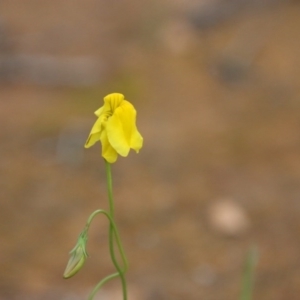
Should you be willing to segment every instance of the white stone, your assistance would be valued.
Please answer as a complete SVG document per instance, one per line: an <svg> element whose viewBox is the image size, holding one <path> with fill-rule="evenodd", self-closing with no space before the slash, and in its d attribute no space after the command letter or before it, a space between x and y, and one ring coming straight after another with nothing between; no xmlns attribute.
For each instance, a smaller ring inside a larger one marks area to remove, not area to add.
<svg viewBox="0 0 300 300"><path fill-rule="evenodd" d="M250 227L250 221L244 208L239 204L237 202L230 199L221 199L211 204L208 213L208 221L213 230L224 235L234 237L240 236L248 231Z"/></svg>

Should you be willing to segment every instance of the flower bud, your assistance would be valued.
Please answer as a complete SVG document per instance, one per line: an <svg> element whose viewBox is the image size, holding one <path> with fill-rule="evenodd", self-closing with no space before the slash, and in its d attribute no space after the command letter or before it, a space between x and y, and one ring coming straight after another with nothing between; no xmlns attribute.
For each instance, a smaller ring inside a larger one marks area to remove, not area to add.
<svg viewBox="0 0 300 300"><path fill-rule="evenodd" d="M70 254L71 256L68 262L67 266L63 275L64 278L67 279L75 275L83 266L88 255L87 254L85 248L85 246L87 238L85 234L81 234L76 245L73 250L71 250Z"/></svg>

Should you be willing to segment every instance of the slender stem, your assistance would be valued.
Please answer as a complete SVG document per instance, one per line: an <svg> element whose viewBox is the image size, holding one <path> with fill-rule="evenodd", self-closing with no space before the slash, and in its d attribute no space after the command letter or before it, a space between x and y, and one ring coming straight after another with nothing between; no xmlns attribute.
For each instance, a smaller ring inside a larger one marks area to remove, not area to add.
<svg viewBox="0 0 300 300"><path fill-rule="evenodd" d="M95 211L89 216L89 217L84 230L88 231L92 221L96 215L100 214L104 214L108 219L110 223L113 228L116 240L120 253L123 263L123 273L125 273L128 267L128 263L124 253L119 234L116 226L113 220L108 212L104 210L100 209ZM107 282L119 276L121 276L120 275L119 271L110 275L109 275L99 282L90 294L88 300L93 300L94 297L101 287Z"/></svg>
<svg viewBox="0 0 300 300"><path fill-rule="evenodd" d="M112 176L110 163L109 163L105 160L106 171L107 181L107 186L109 202L109 212L112 218L113 220L114 218L114 205L112 187Z"/></svg>
<svg viewBox="0 0 300 300"><path fill-rule="evenodd" d="M253 246L253 247L250 248L248 253L247 256L244 269L243 280L241 295L240 300L250 300L252 299L252 295L254 283L254 272L257 261L258 254L257 252L257 248Z"/></svg>
<svg viewBox="0 0 300 300"><path fill-rule="evenodd" d="M119 275L118 271L117 273L112 273L114 274L109 275L99 282L94 289L93 289L88 298L88 300L92 300L100 288L107 282L119 276Z"/></svg>
<svg viewBox="0 0 300 300"><path fill-rule="evenodd" d="M108 212L104 210L100 209L95 211L90 215L86 224L86 226L85 230L88 231L92 221L96 215L100 214L104 214L108 219L113 228L117 244L119 250L123 263L123 273L125 273L128 268L128 264L121 241L119 233L115 223Z"/></svg>
<svg viewBox="0 0 300 300"><path fill-rule="evenodd" d="M114 251L114 228L111 221L109 228L109 242L110 254L114 265L119 273L121 280L122 284L123 296L123 300L127 300L127 287L125 278L125 274L124 270L121 269L116 259ZM111 217L112 220L114 220L114 205L112 187L112 180L111 167L109 163L105 160L106 169L107 181L108 194L109 202L109 209L110 207L109 213ZM119 246L121 255L124 256L124 252L122 247L120 247ZM119 239L120 245L121 243Z"/></svg>

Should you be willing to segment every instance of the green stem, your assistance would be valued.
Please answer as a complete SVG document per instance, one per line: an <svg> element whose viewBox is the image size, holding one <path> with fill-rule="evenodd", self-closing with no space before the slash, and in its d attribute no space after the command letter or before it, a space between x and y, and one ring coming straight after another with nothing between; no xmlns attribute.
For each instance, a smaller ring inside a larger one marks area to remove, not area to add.
<svg viewBox="0 0 300 300"><path fill-rule="evenodd" d="M123 273L125 273L126 272L128 268L128 264L121 241L119 233L115 223L108 212L104 210L100 209L95 211L90 215L86 224L86 226L85 230L88 231L92 221L96 215L101 214L105 215L108 219L113 228L116 240L120 253L123 263Z"/></svg>
<svg viewBox="0 0 300 300"><path fill-rule="evenodd" d="M110 163L109 163L105 160L106 171L107 181L108 196L109 200L109 211L112 218L113 220L114 218L114 207L113 194L112 189L113 191L112 184L112 176Z"/></svg>
<svg viewBox="0 0 300 300"><path fill-rule="evenodd" d="M250 248L248 253L247 256L244 269L243 279L242 290L240 300L250 300L252 299L252 295L254 283L254 272L257 261L258 254L257 253L257 248L253 246L253 247Z"/></svg>
<svg viewBox="0 0 300 300"><path fill-rule="evenodd" d="M114 251L114 228L111 221L109 228L109 245L111 258L120 276L122 284L123 296L123 300L127 300L127 287L125 277L125 271L121 269L116 259ZM109 202L109 209L110 207L109 213L111 217L112 220L114 220L114 205L112 187L112 180L111 167L109 163L105 160L106 169L107 181L108 194ZM125 257L124 250L123 252L123 247L119 247L120 249L120 254ZM121 244L120 240L119 243Z"/></svg>
<svg viewBox="0 0 300 300"><path fill-rule="evenodd" d="M100 214L104 214L108 219L114 231L115 236L116 240L121 256L123 263L123 272L125 273L128 267L127 259L126 259L117 228L113 220L108 212L104 210L99 209L99 210L94 211L89 217L85 227L85 231L88 231L92 221L96 215ZM119 271L110 275L109 275L99 282L89 295L88 300L93 300L94 297L101 287L107 282L119 276L121 276L120 275Z"/></svg>
<svg viewBox="0 0 300 300"><path fill-rule="evenodd" d="M99 282L90 294L88 298L88 300L93 300L94 297L100 288L107 282L119 276L119 275L118 271L117 273L112 273L114 274L109 275Z"/></svg>

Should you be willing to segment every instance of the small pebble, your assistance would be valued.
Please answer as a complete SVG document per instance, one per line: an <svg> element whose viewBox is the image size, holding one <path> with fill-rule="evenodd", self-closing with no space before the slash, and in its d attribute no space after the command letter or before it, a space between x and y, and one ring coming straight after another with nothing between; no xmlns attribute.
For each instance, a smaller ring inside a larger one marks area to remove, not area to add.
<svg viewBox="0 0 300 300"><path fill-rule="evenodd" d="M220 234L231 237L238 237L244 234L249 230L250 226L250 221L244 208L233 200L229 199L221 199L212 204L211 205L208 211L208 220L209 224L213 230Z"/></svg>

